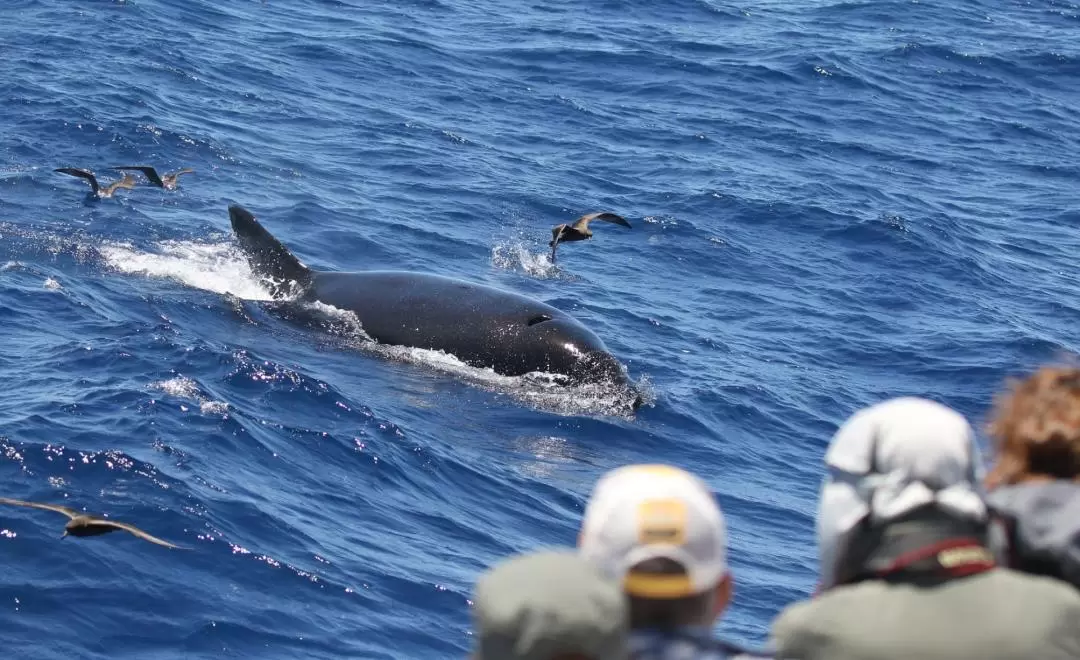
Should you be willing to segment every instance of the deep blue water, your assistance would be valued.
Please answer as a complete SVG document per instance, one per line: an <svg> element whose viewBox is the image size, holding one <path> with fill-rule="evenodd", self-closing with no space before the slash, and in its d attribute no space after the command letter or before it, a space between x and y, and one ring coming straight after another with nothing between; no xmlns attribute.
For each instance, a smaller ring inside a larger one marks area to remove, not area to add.
<svg viewBox="0 0 1080 660"><path fill-rule="evenodd" d="M1080 8L1069 2L814 1L726 4L712 0L469 3L457 0L263 2L7 0L0 9L0 382L0 494L104 512L196 549L174 553L124 535L60 541L61 515L14 508L0 510L0 634L8 658L462 658L470 647L469 597L477 573L507 554L549 544L573 544L587 493L603 471L630 462L669 462L695 470L712 484L729 520L737 600L718 629L738 641L761 642L778 610L812 590L816 568L813 521L821 455L835 426L859 407L893 395L918 394L951 404L980 425L1002 379L1077 349L1080 149ZM325 269L403 268L459 276L521 292L568 310L601 336L650 395L636 415L620 414L611 396L564 397L458 366L442 355L367 350L345 315L308 327L278 315L230 242L226 206L245 204L308 264ZM195 169L174 193L145 186L90 203L85 183L51 169L144 163ZM563 245L556 269L546 258L551 226L595 209L619 212L633 227L600 226L593 242Z"/></svg>

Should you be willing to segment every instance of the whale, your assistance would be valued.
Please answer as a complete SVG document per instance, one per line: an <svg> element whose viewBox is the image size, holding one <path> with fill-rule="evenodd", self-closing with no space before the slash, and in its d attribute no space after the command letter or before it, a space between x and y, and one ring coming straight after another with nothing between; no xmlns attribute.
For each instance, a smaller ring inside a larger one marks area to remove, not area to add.
<svg viewBox="0 0 1080 660"><path fill-rule="evenodd" d="M536 372L550 374L561 384L606 383L627 387L636 394L625 367L607 348L601 338L563 310L524 295L458 278L413 271L378 270L353 272L319 271L307 267L286 247L269 233L246 208L236 204L228 206L234 236L253 272L265 282L275 300L321 303L354 313L366 335L380 344L442 351L473 367L491 370L502 376L520 376ZM643 400L639 394L631 405L635 410Z"/></svg>

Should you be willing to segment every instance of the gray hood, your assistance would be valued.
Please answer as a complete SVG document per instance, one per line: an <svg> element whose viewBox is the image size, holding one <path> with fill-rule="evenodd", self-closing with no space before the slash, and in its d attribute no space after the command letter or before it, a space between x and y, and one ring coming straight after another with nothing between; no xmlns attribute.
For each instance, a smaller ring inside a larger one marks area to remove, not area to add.
<svg viewBox="0 0 1080 660"><path fill-rule="evenodd" d="M998 488L989 494L988 501L994 512L1008 520L1014 525L1012 556L1014 567L1021 571L1051 575L1063 579L1080 589L1080 485L1066 481L1025 484Z"/></svg>

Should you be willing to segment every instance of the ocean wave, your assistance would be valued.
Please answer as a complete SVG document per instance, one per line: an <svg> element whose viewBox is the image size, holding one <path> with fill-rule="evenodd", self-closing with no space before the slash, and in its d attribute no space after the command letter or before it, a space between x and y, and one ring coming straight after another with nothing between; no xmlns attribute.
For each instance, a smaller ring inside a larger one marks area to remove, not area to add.
<svg viewBox="0 0 1080 660"><path fill-rule="evenodd" d="M468 603L477 573L507 554L553 543L572 545L588 493L602 471L627 463L666 462L691 466L711 483L730 523L731 560L746 590L724 616L724 633L759 642L776 612L814 586L813 510L822 449L837 424L861 406L901 393L934 396L979 421L1004 378L1076 350L1075 197L1078 95L1075 3L795 2L738 6L700 0L478 5L432 0L375 6L352 0L303 3L17 2L19 20L0 24L7 68L0 86L0 312L6 332L0 351L0 471L9 495L64 502L136 522L196 549L174 554L116 535L59 542L56 519L13 510L0 531L12 587L4 638L13 655L104 658L121 647L136 655L459 657L473 645ZM322 306L275 300L229 239L226 208L234 202L267 216L304 263L329 270L409 269L455 276L523 292L567 310L602 337L648 400L632 415L619 388L563 388L548 374L508 379L445 354L373 343L353 314ZM112 177L112 165L194 166L175 192L144 185L95 201L85 183L51 171L70 164ZM549 253L550 227L593 210L613 210L634 224Z"/></svg>

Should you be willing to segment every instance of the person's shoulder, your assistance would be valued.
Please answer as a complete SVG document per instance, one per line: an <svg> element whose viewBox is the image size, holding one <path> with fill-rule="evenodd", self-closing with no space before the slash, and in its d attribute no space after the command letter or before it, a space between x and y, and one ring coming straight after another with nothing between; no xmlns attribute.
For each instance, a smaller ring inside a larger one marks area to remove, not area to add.
<svg viewBox="0 0 1080 660"><path fill-rule="evenodd" d="M771 626L771 638L778 640L787 639L794 631L804 628L808 623L813 615L813 607L816 601L808 600L794 603L784 608L774 620Z"/></svg>
<svg viewBox="0 0 1080 660"><path fill-rule="evenodd" d="M833 612L850 608L860 608L867 599L875 599L889 592L891 585L877 581L869 581L856 584L839 586L818 594L810 599L794 603L785 608L774 622L774 628L778 626L788 627L795 626L828 616Z"/></svg>
<svg viewBox="0 0 1080 660"><path fill-rule="evenodd" d="M1072 585L1057 578L1028 574L1010 569L1003 568L994 571L999 600L1010 604L1011 610L1003 613L1019 626L1031 630L1038 639L1043 640L1051 652L1044 653L1043 657L1080 657L1080 591Z"/></svg>
<svg viewBox="0 0 1080 660"><path fill-rule="evenodd" d="M806 643L815 643L850 627L852 621L859 621L868 608L873 611L875 602L889 594L892 585L875 581L837 587L818 594L811 599L795 603L782 610L772 624L770 638L780 654L786 649L799 648Z"/></svg>
<svg viewBox="0 0 1080 660"><path fill-rule="evenodd" d="M999 568L956 582L946 596L953 607L958 603L969 603L984 609L989 627L1012 631L1016 634L1027 634L1039 639L1054 640L1069 645L1080 653L1080 591L1064 581L1050 577L1029 574L1007 568Z"/></svg>
<svg viewBox="0 0 1080 660"><path fill-rule="evenodd" d="M1029 593L1055 607L1075 609L1080 609L1080 590L1063 580L1047 576L1035 575L1016 570L1010 568L1000 567L986 574L986 580L994 583L997 589L1007 589L1013 593L1020 594Z"/></svg>
<svg viewBox="0 0 1080 660"><path fill-rule="evenodd" d="M751 649L712 636L710 631L683 629L664 631L648 630L631 632L630 639L631 657L635 660L761 660L774 658L771 652L765 649Z"/></svg>
<svg viewBox="0 0 1080 660"><path fill-rule="evenodd" d="M727 656L728 660L783 660L782 658L778 658L773 651L767 649L751 650L741 649L734 654Z"/></svg>

